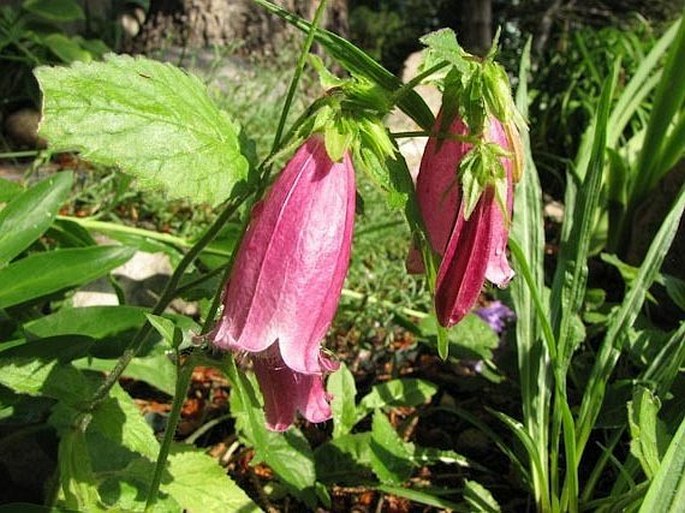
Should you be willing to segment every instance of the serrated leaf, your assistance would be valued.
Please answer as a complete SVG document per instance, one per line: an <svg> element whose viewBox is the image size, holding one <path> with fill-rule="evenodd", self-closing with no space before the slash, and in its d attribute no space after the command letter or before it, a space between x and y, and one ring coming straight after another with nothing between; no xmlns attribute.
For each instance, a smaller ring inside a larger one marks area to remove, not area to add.
<svg viewBox="0 0 685 513"><path fill-rule="evenodd" d="M238 127L211 100L200 80L171 65L143 58L109 54L104 62L76 63L67 68L40 67L34 71L43 92L43 119L39 133L47 139L55 150L80 150L85 158L99 164L117 166L138 179L139 188L146 190L164 189L171 198L187 198L194 202L216 205L229 197L235 185L247 177L248 163L240 152Z"/></svg>
<svg viewBox="0 0 685 513"><path fill-rule="evenodd" d="M169 494L186 510L195 512L212 513L236 512L243 513L260 512L260 508L256 505L239 486L227 476L225 470L220 467L217 461L202 452L183 446L177 446L168 457L168 471L173 479L169 482L162 482L160 489Z"/></svg>
<svg viewBox="0 0 685 513"><path fill-rule="evenodd" d="M12 263L0 270L0 308L4 308L34 299L71 287L86 283L106 274L113 269L126 262L133 256L134 249L122 246L99 246L95 247L66 249L34 254Z"/></svg>
<svg viewBox="0 0 685 513"><path fill-rule="evenodd" d="M68 198L72 183L73 176L72 172L62 172L45 179L19 195L0 211L0 267L18 255L47 230L54 220L59 208Z"/></svg>
<svg viewBox="0 0 685 513"><path fill-rule="evenodd" d="M349 433L357 420L355 399L356 395L356 388L354 377L343 362L337 371L330 375L327 382L327 392L332 395L331 406L334 427L333 434L333 439Z"/></svg>
<svg viewBox="0 0 685 513"><path fill-rule="evenodd" d="M89 397L93 389L93 383L82 373L68 363L71 358L86 351L92 341L76 337L54 337L52 339L30 342L3 352L0 362L0 383L19 393L34 396L44 396L62 401L69 405L78 406ZM51 353L49 357L44 354Z"/></svg>
<svg viewBox="0 0 685 513"><path fill-rule="evenodd" d="M152 430L131 398L117 383L111 390L109 397L97 406L93 413L93 417L88 429L95 429L107 438L132 451L142 455L152 461L156 460L159 449L159 444Z"/></svg>
<svg viewBox="0 0 685 513"><path fill-rule="evenodd" d="M75 0L25 0L22 5L24 9L47 20L57 22L64 22L80 20L85 18L83 10Z"/></svg>
<svg viewBox="0 0 685 513"><path fill-rule="evenodd" d="M426 402L438 391L439 387L431 382L425 380L412 378L402 378L374 385L369 393L363 397L357 409L357 421L359 420L375 409L382 408L402 406L417 406Z"/></svg>
<svg viewBox="0 0 685 513"><path fill-rule="evenodd" d="M397 484L405 482L410 476L414 467L413 456L413 445L403 441L397 433L386 416L378 409L373 417L372 426L372 434L370 443L371 453L371 465L374 472L382 483Z"/></svg>

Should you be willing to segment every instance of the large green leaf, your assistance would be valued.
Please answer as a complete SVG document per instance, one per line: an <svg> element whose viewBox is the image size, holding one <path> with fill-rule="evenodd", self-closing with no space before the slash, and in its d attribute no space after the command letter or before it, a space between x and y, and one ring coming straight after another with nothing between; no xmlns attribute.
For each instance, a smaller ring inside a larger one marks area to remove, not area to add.
<svg viewBox="0 0 685 513"><path fill-rule="evenodd" d="M0 308L4 308L34 299L67 288L87 283L106 274L132 257L134 249L122 246L99 246L95 247L67 249L35 254L13 263L0 270Z"/></svg>
<svg viewBox="0 0 685 513"><path fill-rule="evenodd" d="M342 435L320 446L315 450L316 474L318 480L327 484L348 485L352 486L367 482L375 481L371 471L370 432Z"/></svg>
<svg viewBox="0 0 685 513"><path fill-rule="evenodd" d="M43 93L43 119L40 132L56 150L80 150L85 158L100 164L118 166L138 179L139 186L144 189L165 189L172 198L186 197L197 203L207 202L215 205L228 198L236 183L246 178L248 163L240 152L237 126L212 102L200 80L173 66L140 57L134 58L123 55L107 55L104 62L76 63L67 68L39 67L35 72Z"/></svg>
<svg viewBox="0 0 685 513"><path fill-rule="evenodd" d="M161 485L161 490L170 495L183 507L188 511L208 513L221 513L226 512L245 513L260 512L260 508L249 498L245 492L232 481L214 459L202 452L192 449L187 446L177 447L168 458L168 471L174 479Z"/></svg>
<svg viewBox="0 0 685 513"><path fill-rule="evenodd" d="M47 230L52 223L61 205L67 200L71 187L73 175L71 172L62 172L54 175L42 181L19 195L0 211L0 267L18 255Z"/></svg>
<svg viewBox="0 0 685 513"><path fill-rule="evenodd" d="M685 419L684 419L670 444L654 478L650 485L645 498L639 511L641 513L664 512L677 513L685 511Z"/></svg>
<svg viewBox="0 0 685 513"><path fill-rule="evenodd" d="M94 388L93 382L68 362L73 358L86 352L93 340L75 337L57 337L49 339L27 343L3 352L0 361L0 383L16 392L33 396L43 396L59 400L71 406L78 407L89 397Z"/></svg>

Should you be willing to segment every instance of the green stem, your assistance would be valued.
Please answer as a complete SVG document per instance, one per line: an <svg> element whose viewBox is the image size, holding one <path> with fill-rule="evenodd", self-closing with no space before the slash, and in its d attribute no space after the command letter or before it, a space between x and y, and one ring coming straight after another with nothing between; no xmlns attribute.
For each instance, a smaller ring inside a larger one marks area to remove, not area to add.
<svg viewBox="0 0 685 513"><path fill-rule="evenodd" d="M18 151L12 152L0 153L0 159L22 158L23 157L32 157L36 156L40 154L42 150L26 150L24 151Z"/></svg>
<svg viewBox="0 0 685 513"><path fill-rule="evenodd" d="M152 315L160 315L176 296L178 285L186 270L198 256L201 252L218 234L225 224L233 215L239 206L244 202L249 194L243 193L228 203L224 209L199 240L192 246L179 263L166 285L157 303L151 312ZM95 408L100 401L104 399L117 381L127 366L135 356L153 328L147 320L141 327L133 338L113 369L91 399L89 410Z"/></svg>
<svg viewBox="0 0 685 513"><path fill-rule="evenodd" d="M191 382L192 373L194 366L192 355L184 364L177 363L177 371L178 373L174 398L171 411L168 418L163 440L158 455L151 484L147 494L145 512L149 511L156 501L162 476L180 417L183 404L187 395L187 392Z"/></svg>
<svg viewBox="0 0 685 513"><path fill-rule="evenodd" d="M157 232L149 230L104 221L100 221L89 217L83 218L67 216L57 216L57 220L64 220L73 222L88 230L94 231L106 234L115 234L130 235L148 238L171 245L172 246L181 249L191 248L193 243L185 239L170 234ZM209 248L202 248L206 253L221 256L230 256L229 252L221 250Z"/></svg>
<svg viewBox="0 0 685 513"><path fill-rule="evenodd" d="M303 47L297 62L295 72L289 86L285 102L279 121L271 152L275 153L276 148L279 146L284 128L296 90L300 78L302 74L307 56L313 43L315 33L321 17L324 11L327 0L321 0L315 13L313 20Z"/></svg>

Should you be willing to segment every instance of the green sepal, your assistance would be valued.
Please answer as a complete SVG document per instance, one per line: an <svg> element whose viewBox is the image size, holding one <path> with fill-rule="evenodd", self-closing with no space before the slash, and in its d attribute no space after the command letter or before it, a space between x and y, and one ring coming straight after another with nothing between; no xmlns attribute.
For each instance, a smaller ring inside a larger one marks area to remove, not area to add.
<svg viewBox="0 0 685 513"><path fill-rule="evenodd" d="M420 42L427 47L425 54L423 68L428 69L445 60L458 69L460 73L468 75L473 69L475 63L469 60L474 58L462 49L457 40L455 32L450 29L446 28L428 34L420 38Z"/></svg>
<svg viewBox="0 0 685 513"><path fill-rule="evenodd" d="M509 79L504 69L498 64L492 61L488 61L483 64L483 93L488 110L499 120L504 123L508 122L512 116L512 109L515 108L513 104Z"/></svg>
<svg viewBox="0 0 685 513"><path fill-rule="evenodd" d="M357 137L359 130L355 124L344 118L336 118L325 127L324 132L325 144L327 152L332 161L337 162L341 161L346 152L348 151Z"/></svg>
<svg viewBox="0 0 685 513"><path fill-rule="evenodd" d="M497 144L480 142L473 147L465 156L460 163L458 171L462 185L464 212L465 220L470 217L486 187L491 186L495 188L495 199L507 218L506 198L507 194L507 180L506 171L501 161L501 157L508 155Z"/></svg>
<svg viewBox="0 0 685 513"><path fill-rule="evenodd" d="M319 81L323 89L327 90L332 88L341 87L345 84L346 81L336 76L327 69L320 57L314 54L309 54L308 57L310 65L315 69L319 76Z"/></svg>

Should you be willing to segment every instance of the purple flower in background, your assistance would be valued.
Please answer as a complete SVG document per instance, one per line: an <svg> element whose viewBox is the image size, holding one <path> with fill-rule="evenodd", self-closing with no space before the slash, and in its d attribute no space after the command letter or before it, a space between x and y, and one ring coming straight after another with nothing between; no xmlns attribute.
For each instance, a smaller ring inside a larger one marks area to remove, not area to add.
<svg viewBox="0 0 685 513"><path fill-rule="evenodd" d="M293 156L262 201L253 208L252 218L238 252L225 293L222 318L212 334L214 344L219 348L250 353L265 401L267 424L273 430L286 430L298 410L311 422L320 422L330 418L331 412L323 385L323 373L336 369L336 364L322 354L320 345L335 314L349 263L355 208L354 172L349 154L345 154L341 162L332 162L327 153L323 138L315 135L309 138Z"/></svg>
<svg viewBox="0 0 685 513"><path fill-rule="evenodd" d="M494 301L487 306L476 309L474 313L487 323L496 333L501 334L506 327L507 323L514 320L515 316L514 312L503 303L499 301Z"/></svg>

